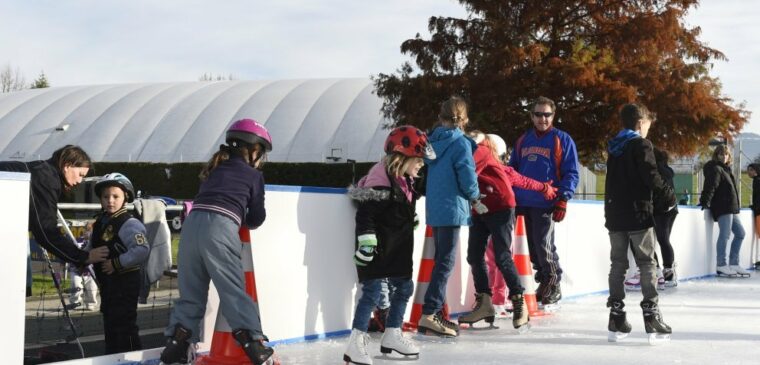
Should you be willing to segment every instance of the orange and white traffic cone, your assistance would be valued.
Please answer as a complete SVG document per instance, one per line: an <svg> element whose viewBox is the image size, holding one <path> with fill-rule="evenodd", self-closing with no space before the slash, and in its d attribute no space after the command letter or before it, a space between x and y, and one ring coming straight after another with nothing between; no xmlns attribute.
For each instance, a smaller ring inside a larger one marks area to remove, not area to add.
<svg viewBox="0 0 760 365"><path fill-rule="evenodd" d="M412 331L417 329L417 326L422 314L422 309L424 302L424 298L430 282L434 265L435 249L435 244L431 226L426 226L422 257L420 261L420 266L415 291L412 309L409 321L403 324L403 331ZM448 307L445 302L442 310L444 318L449 318Z"/></svg>
<svg viewBox="0 0 760 365"><path fill-rule="evenodd" d="M202 365L228 365L239 364L243 365L252 364L250 360L233 336L231 327L219 309L217 316L209 354L197 358L195 364ZM258 303L256 284L253 265L250 232L246 225L240 228L239 234L242 245L241 257L245 280L245 291L252 299L254 303ZM279 360L273 355L267 363L272 365L279 364Z"/></svg>
<svg viewBox="0 0 760 365"><path fill-rule="evenodd" d="M516 225L514 237L512 244L513 259L520 279L521 284L525 290L523 294L524 299L531 317L546 315L538 307L535 290L535 283L533 277L524 219L523 215L518 215L516 221Z"/></svg>

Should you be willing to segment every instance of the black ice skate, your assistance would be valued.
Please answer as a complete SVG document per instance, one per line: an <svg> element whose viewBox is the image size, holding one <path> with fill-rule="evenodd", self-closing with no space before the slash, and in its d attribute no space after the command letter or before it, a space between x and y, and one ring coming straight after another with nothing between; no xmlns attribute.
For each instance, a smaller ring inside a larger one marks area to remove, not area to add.
<svg viewBox="0 0 760 365"><path fill-rule="evenodd" d="M561 289L559 283L554 285L549 285L546 290L544 295L541 299L542 304L541 309L548 312L554 312L560 308L560 301L562 297Z"/></svg>
<svg viewBox="0 0 760 365"><path fill-rule="evenodd" d="M608 342L617 342L628 336L632 329L630 324L626 318L626 313L623 309L625 304L621 301L608 301L607 305L610 309L610 312L608 326Z"/></svg>
<svg viewBox="0 0 760 365"><path fill-rule="evenodd" d="M669 341L672 331L671 327L664 323L657 304L649 300L645 300L641 304L644 320L645 330L649 335L649 344L654 345Z"/></svg>
<svg viewBox="0 0 760 365"><path fill-rule="evenodd" d="M191 347L188 341L191 336L191 331L176 323L174 335L167 339L165 347L160 356L161 365L188 364L195 360L194 347Z"/></svg>
<svg viewBox="0 0 760 365"><path fill-rule="evenodd" d="M254 365L273 365L277 364L273 356L274 351L271 347L266 347L263 343L264 340L256 340L252 339L249 330L238 329L237 330L233 330L232 335L241 346L248 357Z"/></svg>

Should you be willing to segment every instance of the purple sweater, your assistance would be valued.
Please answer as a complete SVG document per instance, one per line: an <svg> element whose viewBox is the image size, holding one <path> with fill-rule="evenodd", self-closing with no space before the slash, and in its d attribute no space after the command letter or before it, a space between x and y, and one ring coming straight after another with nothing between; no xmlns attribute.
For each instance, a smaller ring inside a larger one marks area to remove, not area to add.
<svg viewBox="0 0 760 365"><path fill-rule="evenodd" d="M214 212L228 217L234 220L238 225L242 225L244 216L246 225L251 229L259 227L264 221L266 217L266 212L264 204L264 180L261 172L248 165L241 156L233 156L228 160L223 162L213 169L207 179L202 183L193 203L193 209Z"/></svg>

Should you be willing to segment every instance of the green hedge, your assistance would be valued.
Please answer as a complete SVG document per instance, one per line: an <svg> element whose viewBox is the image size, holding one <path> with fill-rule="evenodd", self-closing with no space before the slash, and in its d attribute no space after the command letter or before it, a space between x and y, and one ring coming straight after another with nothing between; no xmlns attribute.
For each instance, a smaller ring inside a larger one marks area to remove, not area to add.
<svg viewBox="0 0 760 365"><path fill-rule="evenodd" d="M197 193L200 181L198 175L205 163L177 163L173 164L159 163L131 163L97 162L91 174L102 175L112 172L120 172L127 176L133 183L136 189L148 194L167 196L178 199L192 199ZM263 168L266 184L323 187L346 187L350 185L354 176L358 180L361 176L365 175L374 163L358 163L354 164L346 163L283 163L267 162ZM351 171L355 167L355 174Z"/></svg>

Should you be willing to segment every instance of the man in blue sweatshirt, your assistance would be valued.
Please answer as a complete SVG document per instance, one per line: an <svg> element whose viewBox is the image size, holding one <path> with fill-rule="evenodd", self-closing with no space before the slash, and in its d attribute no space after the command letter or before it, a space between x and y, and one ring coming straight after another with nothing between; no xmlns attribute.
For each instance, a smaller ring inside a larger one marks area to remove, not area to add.
<svg viewBox="0 0 760 365"><path fill-rule="evenodd" d="M550 98L540 97L532 104L531 117L534 127L518 138L511 155L510 165L523 175L541 182L548 182L558 188L556 200L546 200L541 193L518 188L514 188L517 204L517 215L524 215L531 261L536 272L535 279L540 284L535 294L544 306L555 304L561 299L560 283L562 271L554 242L554 222L560 222L564 219L567 203L573 196L579 180L579 165L575 143L569 134L553 126L556 109L555 103Z"/></svg>

